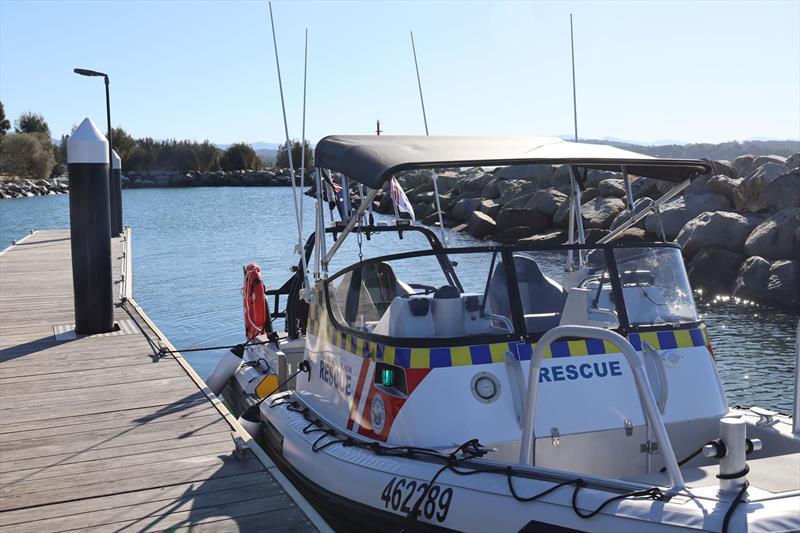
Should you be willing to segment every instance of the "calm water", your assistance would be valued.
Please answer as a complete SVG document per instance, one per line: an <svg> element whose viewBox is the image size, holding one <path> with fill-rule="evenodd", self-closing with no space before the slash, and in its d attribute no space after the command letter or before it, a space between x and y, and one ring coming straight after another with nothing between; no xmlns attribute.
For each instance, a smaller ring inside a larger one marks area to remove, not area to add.
<svg viewBox="0 0 800 533"><path fill-rule="evenodd" d="M291 252L297 237L289 188L187 188L124 190L125 223L133 228L134 293L137 300L177 347L241 343L244 336L240 295L243 265L254 261L262 267L268 286L275 287L284 282L295 259ZM766 308L725 303L699 302L701 314L709 328L719 368L731 405L758 405L791 413L794 368L794 340L798 317ZM0 200L0 249L34 229L68 228L68 195ZM209 374L221 352L187 353L187 358L203 377ZM458 271L478 274L461 278L485 281L486 261L465 257L459 259ZM384 235L364 243L364 257L399 251ZM339 255L339 265L352 261L357 255L356 239L350 239ZM453 234L449 236L451 246L475 244L468 236ZM406 235L401 250L408 250L422 243L418 236ZM314 217L308 202L304 218L307 229L312 227ZM483 291L476 280L472 289Z"/></svg>

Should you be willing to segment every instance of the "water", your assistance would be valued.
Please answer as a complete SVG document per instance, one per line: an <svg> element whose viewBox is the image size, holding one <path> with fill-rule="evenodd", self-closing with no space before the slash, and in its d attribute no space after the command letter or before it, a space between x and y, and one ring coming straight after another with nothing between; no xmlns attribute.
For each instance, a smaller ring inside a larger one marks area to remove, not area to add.
<svg viewBox="0 0 800 533"><path fill-rule="evenodd" d="M124 190L124 222L133 228L134 296L177 348L242 342L244 334L240 292L243 266L254 261L262 267L268 286L275 287L287 280L297 237L290 188L185 188ZM721 377L731 405L757 405L791 413L794 377L794 341L798 317L766 308L712 300L698 302L701 314L709 329ZM68 195L59 195L0 201L0 249L34 229L68 228ZM221 351L188 353L185 357L203 377L209 375ZM397 252L396 239L380 236L364 243L365 257ZM460 257L458 270L477 274L463 279L484 280L488 267L485 259ZM351 238L338 256L339 267L357 258L357 241ZM449 234L450 246L465 246L475 244L474 240L462 234ZM422 245L421 237L407 234L400 250L409 250ZM313 214L308 201L304 217L307 230L313 227ZM471 289L483 290L475 280Z"/></svg>

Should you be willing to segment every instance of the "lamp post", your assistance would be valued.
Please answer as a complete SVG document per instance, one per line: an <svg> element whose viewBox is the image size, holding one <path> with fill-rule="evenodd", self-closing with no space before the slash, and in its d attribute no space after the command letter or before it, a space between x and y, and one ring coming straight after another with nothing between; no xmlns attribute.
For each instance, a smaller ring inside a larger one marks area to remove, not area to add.
<svg viewBox="0 0 800 533"><path fill-rule="evenodd" d="M91 77L103 77L105 84L106 107L107 121L107 135L109 155L109 163L113 161L112 151L113 149L111 120L110 109L109 82L109 76L105 73L87 69L76 68L72 71L79 75ZM111 220L114 220L117 207L113 198L110 198ZM113 170L112 169L113 165L109 164L109 184L114 179L112 175Z"/></svg>

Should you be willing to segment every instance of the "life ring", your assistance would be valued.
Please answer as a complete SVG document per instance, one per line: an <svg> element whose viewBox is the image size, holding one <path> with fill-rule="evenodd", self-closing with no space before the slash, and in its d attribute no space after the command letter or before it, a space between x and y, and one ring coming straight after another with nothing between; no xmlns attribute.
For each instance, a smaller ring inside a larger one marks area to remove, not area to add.
<svg viewBox="0 0 800 533"><path fill-rule="evenodd" d="M266 299L265 288L260 269L254 262L245 267L244 276L244 285L242 291L243 297L244 319L247 339L252 339L258 335L270 331L271 327L268 306Z"/></svg>

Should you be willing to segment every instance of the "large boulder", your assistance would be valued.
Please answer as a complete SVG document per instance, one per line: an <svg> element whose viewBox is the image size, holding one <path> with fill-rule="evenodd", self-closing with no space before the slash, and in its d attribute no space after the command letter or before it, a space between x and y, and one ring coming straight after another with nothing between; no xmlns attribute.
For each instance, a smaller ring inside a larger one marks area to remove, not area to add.
<svg viewBox="0 0 800 533"><path fill-rule="evenodd" d="M496 183L499 195L496 200L500 205L504 205L521 195L523 186L526 182L519 180L501 180Z"/></svg>
<svg viewBox="0 0 800 533"><path fill-rule="evenodd" d="M745 257L741 254L727 250L713 249L703 250L696 254L689 264L687 270L692 285L696 288L701 288L705 291L714 294L728 294L737 276L739 268Z"/></svg>
<svg viewBox="0 0 800 533"><path fill-rule="evenodd" d="M690 185L684 189L683 194L685 196L703 194L710 192L709 188L708 183L713 174L709 174L698 177L691 181Z"/></svg>
<svg viewBox="0 0 800 533"><path fill-rule="evenodd" d="M730 162L725 160L710 160L706 159L705 161L710 164L712 169L710 175L726 175L730 177L736 177L734 169L732 167Z"/></svg>
<svg viewBox="0 0 800 533"><path fill-rule="evenodd" d="M515 226L496 233L492 236L492 240L502 243L511 244L516 243L531 236L535 232L531 228L524 226Z"/></svg>
<svg viewBox="0 0 800 533"><path fill-rule="evenodd" d="M503 181L498 178L495 178L486 185L481 192L481 197L485 199L494 199L499 198L500 194L498 186L498 181Z"/></svg>
<svg viewBox="0 0 800 533"><path fill-rule="evenodd" d="M785 308L795 313L800 312L800 261L796 260L781 260L773 263L770 268L769 274L769 278L764 299L767 303L778 307Z"/></svg>
<svg viewBox="0 0 800 533"><path fill-rule="evenodd" d="M635 199L646 197L655 198L658 194L658 180L644 177L640 177L632 180L631 187Z"/></svg>
<svg viewBox="0 0 800 533"><path fill-rule="evenodd" d="M760 220L754 216L749 220L745 216L731 212L719 211L717 212L704 212L688 222L682 229L675 240L683 248L685 256L690 257L702 249L711 248L724 249L737 252L743 252L745 241Z"/></svg>
<svg viewBox="0 0 800 533"><path fill-rule="evenodd" d="M504 207L498 214L496 221L498 231L506 230L513 227L524 226L536 231L548 228L550 224L550 217L536 210L525 208L512 208Z"/></svg>
<svg viewBox="0 0 800 533"><path fill-rule="evenodd" d="M580 207L587 228L596 228L605 229L609 228L615 218L625 207L624 202L618 198L600 196Z"/></svg>
<svg viewBox="0 0 800 533"><path fill-rule="evenodd" d="M495 179L494 175L487 173L478 173L471 176L463 178L456 184L455 189L460 194L471 191L478 192L482 191L489 183Z"/></svg>
<svg viewBox="0 0 800 533"><path fill-rule="evenodd" d="M800 152L797 152L788 157L784 165L784 167L787 172L795 169L800 168Z"/></svg>
<svg viewBox="0 0 800 533"><path fill-rule="evenodd" d="M763 298L766 291L770 274L770 262L760 257L749 257L740 267L735 281L732 295L735 297L760 301Z"/></svg>
<svg viewBox="0 0 800 533"><path fill-rule="evenodd" d="M800 167L778 177L767 184L763 192L763 200L770 212L776 212L789 207L800 207Z"/></svg>
<svg viewBox="0 0 800 533"><path fill-rule="evenodd" d="M498 203L491 199L482 200L479 210L494 219L500 211L501 207Z"/></svg>
<svg viewBox="0 0 800 533"><path fill-rule="evenodd" d="M776 155L763 155L755 158L753 164L754 170L765 164L770 163L776 163L781 165L785 164L787 159L785 157Z"/></svg>
<svg viewBox="0 0 800 533"><path fill-rule="evenodd" d="M553 188L550 188L537 191L533 194L525 205L525 207L535 210L552 217L558 209L567 199L567 195Z"/></svg>
<svg viewBox="0 0 800 533"><path fill-rule="evenodd" d="M634 213L638 214L650 208L654 202L650 197L642 197L634 201ZM625 223L631 218L631 214L629 210L625 208L614 220L610 227L611 231ZM633 227L639 226L643 226L644 221L640 221Z"/></svg>
<svg viewBox="0 0 800 533"><path fill-rule="evenodd" d="M737 190L740 186L744 178L733 178L723 175L716 175L708 179L707 187L710 192L724 196L732 205L736 203L737 195Z"/></svg>
<svg viewBox="0 0 800 533"><path fill-rule="evenodd" d="M758 167L745 178L737 189L736 204L737 209L755 212L766 210L767 206L764 195L765 190L769 183L784 174L784 169L783 162L768 162Z"/></svg>
<svg viewBox="0 0 800 533"><path fill-rule="evenodd" d="M745 243L745 251L750 256L759 256L769 259L800 259L800 208L791 207L782 210L769 218L757 226L748 237Z"/></svg>
<svg viewBox="0 0 800 533"><path fill-rule="evenodd" d="M721 211L730 210L732 206L725 197L714 193L707 193L677 198L663 205L660 209L664 232L667 239L674 239L686 223L700 214L707 211ZM660 235L658 216L654 213L647 216L645 222L645 228L650 234Z"/></svg>
<svg viewBox="0 0 800 533"><path fill-rule="evenodd" d="M482 200L479 198L462 198L456 202L450 213L451 217L457 220L465 221L469 218L470 214L480 208Z"/></svg>
<svg viewBox="0 0 800 533"><path fill-rule="evenodd" d="M736 158L732 163L732 167L736 178L742 178L748 175L754 168L754 163L755 157L752 155L743 155Z"/></svg>
<svg viewBox="0 0 800 533"><path fill-rule="evenodd" d="M619 172L592 169L588 171L586 179L586 187L597 187L599 183L605 180L609 179L613 179L622 180L623 175Z"/></svg>
<svg viewBox="0 0 800 533"><path fill-rule="evenodd" d="M496 169L493 174L501 178L508 180L525 180L548 181L552 179L554 170L552 165L511 165L513 166L504 167Z"/></svg>
<svg viewBox="0 0 800 533"><path fill-rule="evenodd" d="M623 180L621 179L606 179L598 183L597 187L599 196L604 196L622 198L626 196L626 192Z"/></svg>
<svg viewBox="0 0 800 533"><path fill-rule="evenodd" d="M477 238L483 238L495 232L496 228L496 222L488 215L479 211L473 211L469 217L467 223L467 231L473 236Z"/></svg>

